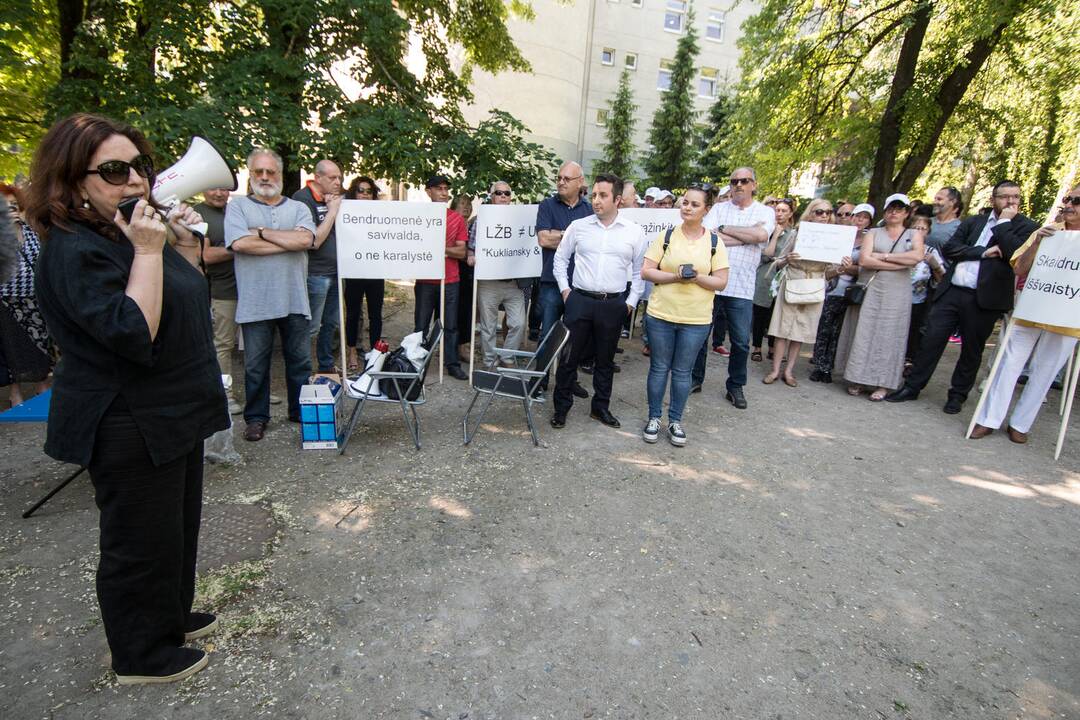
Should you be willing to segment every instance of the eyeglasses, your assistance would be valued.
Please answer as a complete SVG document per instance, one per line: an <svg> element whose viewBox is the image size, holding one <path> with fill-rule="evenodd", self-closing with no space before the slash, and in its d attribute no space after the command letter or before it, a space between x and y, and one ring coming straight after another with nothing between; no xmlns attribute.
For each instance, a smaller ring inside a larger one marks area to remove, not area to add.
<svg viewBox="0 0 1080 720"><path fill-rule="evenodd" d="M277 176L279 171L275 168L257 168L251 170L250 174L254 176L260 176L265 175L271 177Z"/></svg>
<svg viewBox="0 0 1080 720"><path fill-rule="evenodd" d="M107 183L118 186L126 184L130 175L130 170L134 169L139 176L147 180L155 173L152 158L146 154L140 154L131 161L111 160L100 163L96 169L87 170L86 174L97 174Z"/></svg>
<svg viewBox="0 0 1080 720"><path fill-rule="evenodd" d="M779 205L780 201L775 199L771 199L764 202L765 206L774 206Z"/></svg>
<svg viewBox="0 0 1080 720"><path fill-rule="evenodd" d="M823 209L819 208L812 211L812 214L819 217L830 216L834 214L833 210L829 209Z"/></svg>
<svg viewBox="0 0 1080 720"><path fill-rule="evenodd" d="M1067 205L1080 206L1080 196L1066 196L1061 199L1061 203L1063 206Z"/></svg>
<svg viewBox="0 0 1080 720"><path fill-rule="evenodd" d="M853 217L854 213L850 212L839 212L835 213L837 217L845 218L848 217Z"/></svg>
<svg viewBox="0 0 1080 720"><path fill-rule="evenodd" d="M748 184L754 182L754 178L731 178L730 183L732 186Z"/></svg>
<svg viewBox="0 0 1080 720"><path fill-rule="evenodd" d="M491 195L496 196L510 197L512 193L510 190L495 190L491 192Z"/></svg>
<svg viewBox="0 0 1080 720"><path fill-rule="evenodd" d="M370 187L362 186L357 188L356 193L359 195L374 195L374 189Z"/></svg>
<svg viewBox="0 0 1080 720"><path fill-rule="evenodd" d="M698 190L706 192L715 192L717 188L713 183L703 182L697 182L689 185L687 189L690 190Z"/></svg>
<svg viewBox="0 0 1080 720"><path fill-rule="evenodd" d="M560 175L556 177L558 182L568 183L578 179L580 179L584 176L564 176Z"/></svg>

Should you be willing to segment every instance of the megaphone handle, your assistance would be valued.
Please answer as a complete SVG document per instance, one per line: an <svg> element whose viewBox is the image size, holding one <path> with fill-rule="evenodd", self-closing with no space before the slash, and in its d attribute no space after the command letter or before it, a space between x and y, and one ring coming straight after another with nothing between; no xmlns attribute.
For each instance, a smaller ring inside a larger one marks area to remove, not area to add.
<svg viewBox="0 0 1080 720"><path fill-rule="evenodd" d="M189 225L183 222L178 223L186 229L203 237L205 237L208 230L208 223L204 222L193 225ZM174 213L179 203L174 196L171 196L161 203L165 208L165 215L166 221Z"/></svg>

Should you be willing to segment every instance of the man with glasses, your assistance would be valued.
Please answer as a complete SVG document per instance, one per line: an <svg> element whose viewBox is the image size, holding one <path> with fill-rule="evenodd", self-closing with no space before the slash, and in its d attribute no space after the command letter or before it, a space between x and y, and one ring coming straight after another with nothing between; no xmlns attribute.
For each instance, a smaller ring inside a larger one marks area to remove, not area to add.
<svg viewBox="0 0 1080 720"><path fill-rule="evenodd" d="M746 409L748 405L743 390L747 380L747 362L749 357L756 273L760 260L762 246L772 234L775 226L775 211L754 199L757 184L754 170L749 167L739 167L730 176L730 200L716 203L702 222L708 230L716 231L727 249L730 266L728 283L725 289L717 293L718 305L724 312L731 342L725 398L738 409ZM699 353L692 375L692 388L700 387L704 381L708 343L704 343Z"/></svg>
<svg viewBox="0 0 1080 720"><path fill-rule="evenodd" d="M935 194L932 205L933 211L933 217L931 221L931 230L926 239L926 244L928 248L940 249L949 240L959 227L961 221L960 217L963 207L963 201L959 190L951 185L942 188Z"/></svg>
<svg viewBox="0 0 1080 720"><path fill-rule="evenodd" d="M238 295L236 319L243 332L245 367L245 440L262 440L269 422L271 356L275 329L280 333L286 371L288 414L290 421L300 422L299 396L301 387L308 382L311 372L311 360L309 344L311 315L307 289L308 251L314 247L316 230L311 213L304 204L281 196L283 163L277 152L258 147L248 156L251 195L236 198L227 205L224 228L225 246L235 254L234 265Z"/></svg>
<svg viewBox="0 0 1080 720"><path fill-rule="evenodd" d="M945 276L936 288L922 345L904 385L886 397L888 402L901 402L916 399L933 374L953 331L959 326L963 340L943 411L949 414L959 413L975 381L985 344L999 318L1013 307L1015 278L1010 261L1014 253L1039 225L1018 212L1021 195L1019 184L1005 179L992 188L992 212L970 217L961 222L954 235L942 248L941 254L951 262Z"/></svg>
<svg viewBox="0 0 1080 720"><path fill-rule="evenodd" d="M838 203L835 211L836 223L842 225L854 225L854 211L855 205L845 200Z"/></svg>
<svg viewBox="0 0 1080 720"><path fill-rule="evenodd" d="M553 271L553 261L565 231L572 221L591 216L593 212L592 205L581 197L581 191L585 186L582 168L578 163L570 161L563 164L559 169L556 194L543 200L538 206L536 228L539 244L542 250L543 266L540 282L539 299L542 315L540 338L542 339L562 316L564 311L564 302ZM573 390L576 397L587 398L588 394L575 379ZM548 384L546 377L542 385L546 389ZM573 266L571 262L569 273L573 274Z"/></svg>
<svg viewBox="0 0 1080 720"><path fill-rule="evenodd" d="M301 202L308 207L316 226L315 244L308 257L308 293L312 318L310 330L311 337L316 339L316 358L319 373L334 373L334 344L339 322L339 301L337 273L335 221L342 197L342 173L337 164L327 158L316 163L313 179L293 195L293 199Z"/></svg>
<svg viewBox="0 0 1080 720"><path fill-rule="evenodd" d="M488 367L494 366L499 359L495 351L499 308L501 304L506 314L507 331L504 349L519 350L525 337L527 320L524 292L531 287L532 278L477 280L477 297L478 327L484 364ZM509 205L512 201L512 192L509 184L503 181L497 181L492 184L489 195L491 205ZM468 254L467 261L469 266L475 266L475 257L477 222L469 226ZM513 365L513 361L507 360L508 365Z"/></svg>

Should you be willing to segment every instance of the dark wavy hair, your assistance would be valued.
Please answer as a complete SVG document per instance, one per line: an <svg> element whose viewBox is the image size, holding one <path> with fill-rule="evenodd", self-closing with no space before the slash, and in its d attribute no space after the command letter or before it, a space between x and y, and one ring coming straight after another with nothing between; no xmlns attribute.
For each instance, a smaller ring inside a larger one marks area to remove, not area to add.
<svg viewBox="0 0 1080 720"><path fill-rule="evenodd" d="M378 200L382 191L373 179L367 176L357 176L351 181L345 194L345 199L357 199L358 190L361 183L368 183L374 190L373 200Z"/></svg>
<svg viewBox="0 0 1080 720"><path fill-rule="evenodd" d="M612 173L603 173L595 175L593 183L608 183L612 185L612 193L614 197L618 197L622 195L624 180L618 176Z"/></svg>
<svg viewBox="0 0 1080 720"><path fill-rule="evenodd" d="M120 135L130 139L140 153L153 155L153 148L144 135L133 127L99 115L78 113L57 121L48 131L36 149L31 167L29 189L25 211L26 220L44 241L48 239L50 229L54 227L71 230L75 224L85 225L106 238L117 241L123 236L110 217L105 218L92 208L84 207L79 185L86 176L91 159L99 146L111 136ZM148 188L153 188L156 177L152 175L148 179ZM150 200L150 204L161 209L157 204Z"/></svg>

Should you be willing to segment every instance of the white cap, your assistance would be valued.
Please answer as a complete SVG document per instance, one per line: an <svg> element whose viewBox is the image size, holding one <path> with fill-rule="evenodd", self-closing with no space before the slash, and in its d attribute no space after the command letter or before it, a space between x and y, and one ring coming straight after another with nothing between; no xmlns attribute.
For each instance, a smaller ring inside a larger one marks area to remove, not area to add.
<svg viewBox="0 0 1080 720"><path fill-rule="evenodd" d="M716 197L721 197L725 195L730 193L731 189L730 183L728 186L717 186L716 191Z"/></svg>
<svg viewBox="0 0 1080 720"><path fill-rule="evenodd" d="M900 193L894 193L886 198L884 205L887 208L891 204L895 202L901 202L905 206L910 206L911 202L907 195Z"/></svg>
<svg viewBox="0 0 1080 720"><path fill-rule="evenodd" d="M645 202L641 196L642 195L637 194L636 196L635 194L635 205L640 206Z"/></svg>
<svg viewBox="0 0 1080 720"><path fill-rule="evenodd" d="M671 198L676 197L668 190L660 189L654 198L654 201L660 201L670 197Z"/></svg>
<svg viewBox="0 0 1080 720"><path fill-rule="evenodd" d="M857 214L861 212L868 213L871 219L873 219L875 215L875 208L871 204L867 203L863 203L856 205L851 214Z"/></svg>
<svg viewBox="0 0 1080 720"><path fill-rule="evenodd" d="M654 186L646 189L644 196L645 198L651 197L655 200L658 196L661 191L660 188Z"/></svg>

